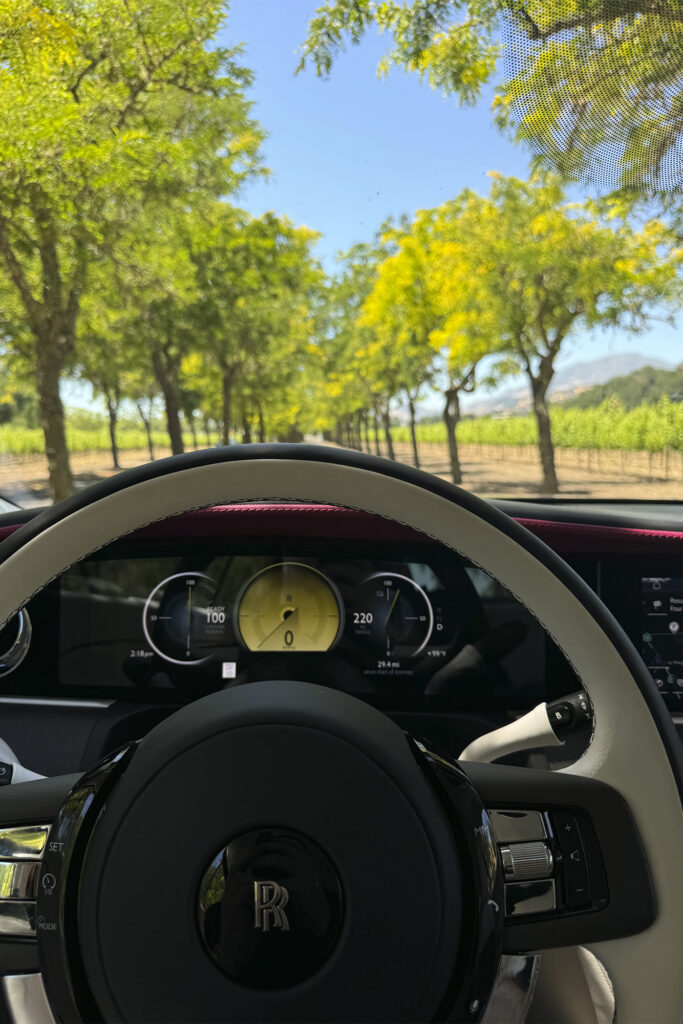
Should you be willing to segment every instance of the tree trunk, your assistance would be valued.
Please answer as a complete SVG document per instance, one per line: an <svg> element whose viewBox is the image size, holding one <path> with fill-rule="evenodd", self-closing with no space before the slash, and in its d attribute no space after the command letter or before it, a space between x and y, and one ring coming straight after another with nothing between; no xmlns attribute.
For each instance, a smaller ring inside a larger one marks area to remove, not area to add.
<svg viewBox="0 0 683 1024"><path fill-rule="evenodd" d="M376 456L381 456L381 448L379 430L379 419L376 409L373 416L374 440L375 452Z"/></svg>
<svg viewBox="0 0 683 1024"><path fill-rule="evenodd" d="M414 401L410 396L409 399L410 429L413 453L413 460L415 468L420 468L420 464L417 439L416 435L415 414L415 406Z"/></svg>
<svg viewBox="0 0 683 1024"><path fill-rule="evenodd" d="M390 411L388 406L383 411L383 419L385 436L388 453L388 457L392 460L396 461L391 432L390 417Z"/></svg>
<svg viewBox="0 0 683 1024"><path fill-rule="evenodd" d="M186 414L189 425L191 433L192 439L193 447L196 451L199 447L198 437L197 434L194 413L191 411Z"/></svg>
<svg viewBox="0 0 683 1024"><path fill-rule="evenodd" d="M118 402L115 401L110 394L106 394L105 397L107 406L109 426L110 442L114 470L120 470L121 468L119 461L119 453L116 434L118 411Z"/></svg>
<svg viewBox="0 0 683 1024"><path fill-rule="evenodd" d="M229 445L230 441L230 428L232 416L232 371L228 369L224 369L222 379L222 400L223 416L222 439L223 445Z"/></svg>
<svg viewBox="0 0 683 1024"><path fill-rule="evenodd" d="M150 462L155 460L154 446L151 425L151 419L144 414L142 403L137 401L136 405L138 412L143 423L146 435Z"/></svg>
<svg viewBox="0 0 683 1024"><path fill-rule="evenodd" d="M259 443L266 443L266 429L264 416L262 407L260 405L258 408L258 437Z"/></svg>
<svg viewBox="0 0 683 1024"><path fill-rule="evenodd" d="M456 430L460 415L460 406L458 388L450 388L445 391L446 400L443 412L443 417L446 428L451 474L453 483L458 484L462 483L462 475L459 457Z"/></svg>
<svg viewBox="0 0 683 1024"><path fill-rule="evenodd" d="M555 464L555 459L549 411L546 397L550 379L530 378L533 398L533 407L538 429L538 444L543 478L542 489L544 494L555 494L559 490Z"/></svg>
<svg viewBox="0 0 683 1024"><path fill-rule="evenodd" d="M36 335L36 388L38 396L40 420L44 435L50 488L55 502L65 499L73 492L74 486L65 434L64 413L59 390L61 367L62 361L53 339L47 331L45 335Z"/></svg>
<svg viewBox="0 0 683 1024"><path fill-rule="evenodd" d="M155 376L162 392L165 406L167 428L172 452L174 454L183 454L184 447L180 417L180 406L175 368L168 361L160 349L152 348L152 362Z"/></svg>
<svg viewBox="0 0 683 1024"><path fill-rule="evenodd" d="M369 431L368 415L365 412L362 417L362 429L364 442L363 446L365 451L369 454L371 453L371 445Z"/></svg>
<svg viewBox="0 0 683 1024"><path fill-rule="evenodd" d="M250 418L248 413L244 413L242 417L242 443L249 444L252 442L251 425Z"/></svg>
<svg viewBox="0 0 683 1024"><path fill-rule="evenodd" d="M211 439L211 431L210 424L208 416L203 416L203 427L205 435L206 444L207 448L211 447L212 442Z"/></svg>

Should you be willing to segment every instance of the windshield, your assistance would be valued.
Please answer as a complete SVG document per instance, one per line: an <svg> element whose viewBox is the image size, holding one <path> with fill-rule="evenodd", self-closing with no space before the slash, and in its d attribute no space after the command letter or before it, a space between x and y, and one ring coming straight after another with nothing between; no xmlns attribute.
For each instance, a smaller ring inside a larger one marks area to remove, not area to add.
<svg viewBox="0 0 683 1024"><path fill-rule="evenodd" d="M683 347L681 343L683 22L681 5L611 0L331 0L316 8L309 0L0 0L0 496L24 506L50 503L123 468L192 449L256 441L304 441L355 448L415 465L488 497L683 500Z"/></svg>

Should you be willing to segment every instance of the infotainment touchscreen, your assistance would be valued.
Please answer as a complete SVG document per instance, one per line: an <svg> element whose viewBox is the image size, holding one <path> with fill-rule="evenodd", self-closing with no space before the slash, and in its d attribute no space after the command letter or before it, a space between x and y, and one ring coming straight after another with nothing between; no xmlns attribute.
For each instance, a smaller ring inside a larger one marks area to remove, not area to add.
<svg viewBox="0 0 683 1024"><path fill-rule="evenodd" d="M642 607L641 629L642 639L641 652L661 693L667 697L678 698L683 704L683 577L644 577L641 581Z"/></svg>

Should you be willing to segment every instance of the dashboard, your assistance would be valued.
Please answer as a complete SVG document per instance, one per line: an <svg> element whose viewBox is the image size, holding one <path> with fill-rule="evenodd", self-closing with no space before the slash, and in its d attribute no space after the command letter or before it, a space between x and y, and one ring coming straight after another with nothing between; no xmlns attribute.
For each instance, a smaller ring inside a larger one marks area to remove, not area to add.
<svg viewBox="0 0 683 1024"><path fill-rule="evenodd" d="M110 748L115 738L124 741L184 704L210 692L263 679L299 679L343 690L382 708L419 735L421 722L433 734L441 729L454 753L471 739L546 700L553 700L581 688L571 665L522 604L485 572L421 534L362 513L328 506L226 506L179 516L139 531L79 563L52 582L0 634L0 690L5 736L21 753L41 739L40 753L25 762L40 771L77 770ZM604 505L588 509L575 504L500 502L501 506L558 551L603 599L640 651L675 722L683 726L683 511L673 505L664 523ZM31 514L24 512L0 516L0 539Z"/></svg>

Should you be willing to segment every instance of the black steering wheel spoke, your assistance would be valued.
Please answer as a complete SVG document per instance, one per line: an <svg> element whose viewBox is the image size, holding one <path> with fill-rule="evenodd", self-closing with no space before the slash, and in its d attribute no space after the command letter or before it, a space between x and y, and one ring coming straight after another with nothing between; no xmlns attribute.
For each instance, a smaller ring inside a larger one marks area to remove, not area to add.
<svg viewBox="0 0 683 1024"><path fill-rule="evenodd" d="M638 829L626 801L611 785L566 772L555 772L491 764L467 763L465 770L489 812L505 882L503 948L506 953L518 953L615 939L643 932L656 919L656 902L648 865Z"/></svg>

